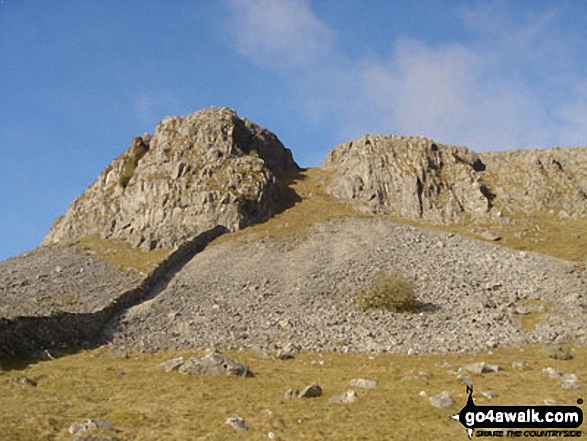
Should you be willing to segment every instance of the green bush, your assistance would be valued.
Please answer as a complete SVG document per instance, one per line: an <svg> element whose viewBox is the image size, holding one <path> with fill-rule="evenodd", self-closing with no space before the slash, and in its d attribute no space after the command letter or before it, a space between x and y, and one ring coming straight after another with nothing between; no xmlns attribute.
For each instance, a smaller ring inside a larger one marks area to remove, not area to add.
<svg viewBox="0 0 587 441"><path fill-rule="evenodd" d="M357 294L357 304L362 310L373 309L387 310L394 312L417 312L417 305L415 293L415 286L413 282L402 275L398 270L388 274L381 271L376 273L370 285L359 290Z"/></svg>

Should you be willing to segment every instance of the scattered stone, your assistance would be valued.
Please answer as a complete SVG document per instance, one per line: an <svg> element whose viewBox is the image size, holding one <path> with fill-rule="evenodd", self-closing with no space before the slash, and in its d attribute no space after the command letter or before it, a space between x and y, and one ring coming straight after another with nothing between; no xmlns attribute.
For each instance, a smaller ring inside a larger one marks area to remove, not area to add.
<svg viewBox="0 0 587 441"><path fill-rule="evenodd" d="M329 399L329 403L352 403L356 401L358 396L356 392L354 390L350 389L343 394L338 396L334 396Z"/></svg>
<svg viewBox="0 0 587 441"><path fill-rule="evenodd" d="M176 358L160 364L159 367L168 372L176 371L192 375L213 376L225 374L225 375L243 377L252 376L248 366L237 361L226 358L220 353L215 351L209 351L207 355L201 358L191 357L184 362L182 357Z"/></svg>
<svg viewBox="0 0 587 441"><path fill-rule="evenodd" d="M164 362L160 364L159 365L158 367L162 369L167 373L179 370L180 367L185 363L183 357L179 357Z"/></svg>
<svg viewBox="0 0 587 441"><path fill-rule="evenodd" d="M248 428L244 419L243 419L239 416L235 414L227 419L225 423L227 425L233 429L237 431L244 432L248 431Z"/></svg>
<svg viewBox="0 0 587 441"><path fill-rule="evenodd" d="M70 434L74 435L78 435L83 433L89 430L99 430L97 429L108 431L112 430L112 426L110 422L103 420L99 420L87 419L80 422L73 423L69 429Z"/></svg>
<svg viewBox="0 0 587 441"><path fill-rule="evenodd" d="M105 434L95 433L95 434L75 436L68 441L122 441L120 438L113 436Z"/></svg>
<svg viewBox="0 0 587 441"><path fill-rule="evenodd" d="M512 364L512 368L515 369L525 371L532 371L533 369L527 362L521 361L514 361Z"/></svg>
<svg viewBox="0 0 587 441"><path fill-rule="evenodd" d="M313 365L324 365L325 363L325 361L323 360L312 360L311 363Z"/></svg>
<svg viewBox="0 0 587 441"><path fill-rule="evenodd" d="M480 237L486 240L491 241L499 241L503 238L498 234L489 230L483 230L478 233Z"/></svg>
<svg viewBox="0 0 587 441"><path fill-rule="evenodd" d="M561 346L548 346L546 350L549 357L550 358L558 360L569 360L573 358L573 355L568 351Z"/></svg>
<svg viewBox="0 0 587 441"><path fill-rule="evenodd" d="M444 391L440 393L429 398L431 405L438 408L444 408L449 407L455 404L455 403L453 399L447 391Z"/></svg>
<svg viewBox="0 0 587 441"><path fill-rule="evenodd" d="M35 387L37 386L37 382L33 380L23 376L24 377L15 377L11 378L11 382L20 386L24 388L27 387Z"/></svg>
<svg viewBox="0 0 587 441"><path fill-rule="evenodd" d="M322 388L316 383L312 383L304 388L299 394L298 396L301 398L311 398L318 397L322 395Z"/></svg>
<svg viewBox="0 0 587 441"><path fill-rule="evenodd" d="M562 375L562 387L565 389L579 389L578 379L577 375L573 374L566 374Z"/></svg>
<svg viewBox="0 0 587 441"><path fill-rule="evenodd" d="M291 389L287 389L284 395L284 397L287 401L288 400L294 397L298 396L299 392L298 390L290 388Z"/></svg>
<svg viewBox="0 0 587 441"><path fill-rule="evenodd" d="M496 372L502 370L500 366L487 363L483 361L481 362L474 363L463 366L463 369L475 374L489 373Z"/></svg>
<svg viewBox="0 0 587 441"><path fill-rule="evenodd" d="M363 388L367 389L376 388L377 384L378 383L374 380L362 379L352 379L350 382L351 386L356 387Z"/></svg>
<svg viewBox="0 0 587 441"><path fill-rule="evenodd" d="M277 352L276 357L277 358L281 360L285 360L294 359L295 356L293 352L288 351L284 349L281 349Z"/></svg>
<svg viewBox="0 0 587 441"><path fill-rule="evenodd" d="M481 394L485 397L489 399L493 399L497 398L497 393L491 390L486 390L488 391L481 391Z"/></svg>
<svg viewBox="0 0 587 441"><path fill-rule="evenodd" d="M420 390L419 396L425 398L423 397L427 397L427 393L426 392L422 390L421 392Z"/></svg>
<svg viewBox="0 0 587 441"><path fill-rule="evenodd" d="M543 372L547 373L550 378L557 378L561 377L561 373L555 369L551 367L547 367L542 369Z"/></svg>
<svg viewBox="0 0 587 441"><path fill-rule="evenodd" d="M551 399L545 399L544 402L545 405L550 406L554 406L558 405L558 401Z"/></svg>
<svg viewBox="0 0 587 441"><path fill-rule="evenodd" d="M461 375L458 377L461 382L468 385L472 385L474 381L472 377L467 375Z"/></svg>
<svg viewBox="0 0 587 441"><path fill-rule="evenodd" d="M413 375L405 376L400 379L403 381L409 381L422 380L426 380L429 378L428 377L425 373L421 372L417 375Z"/></svg>
<svg viewBox="0 0 587 441"><path fill-rule="evenodd" d="M120 358L129 359L130 357L130 352L126 349L122 347L116 347L112 350L111 354L113 357Z"/></svg>

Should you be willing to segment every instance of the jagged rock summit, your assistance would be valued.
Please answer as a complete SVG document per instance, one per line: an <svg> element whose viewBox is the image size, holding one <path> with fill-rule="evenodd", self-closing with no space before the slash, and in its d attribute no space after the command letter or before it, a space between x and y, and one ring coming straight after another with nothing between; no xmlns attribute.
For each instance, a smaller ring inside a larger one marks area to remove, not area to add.
<svg viewBox="0 0 587 441"><path fill-rule="evenodd" d="M355 204L364 211L434 224L475 223L508 223L517 215L540 211L563 217L578 218L587 215L587 148L520 151L478 154L463 146L442 145L424 137L384 135L366 135L359 139L339 145L329 153L322 167L331 172L332 177L327 190L338 199Z"/></svg>
<svg viewBox="0 0 587 441"><path fill-rule="evenodd" d="M185 117L166 117L157 125L154 136L147 134L134 138L130 147L110 164L84 193L72 203L66 214L55 221L41 245L72 242L88 235L98 235L105 239L116 238L147 250L158 248L174 248L204 231L222 225L234 231L253 223L266 220L279 209L279 192L276 177L285 172L299 169L290 152L273 133L237 115L234 110L226 108L211 108L198 111Z"/></svg>

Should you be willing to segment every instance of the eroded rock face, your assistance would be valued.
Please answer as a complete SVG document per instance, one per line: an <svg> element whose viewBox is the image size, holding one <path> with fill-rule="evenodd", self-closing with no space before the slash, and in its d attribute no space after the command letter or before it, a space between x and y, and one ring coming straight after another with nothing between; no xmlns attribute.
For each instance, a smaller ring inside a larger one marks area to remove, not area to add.
<svg viewBox="0 0 587 441"><path fill-rule="evenodd" d="M438 144L427 138L387 135L367 136L341 145L330 151L322 167L333 170L329 192L343 201L355 202L365 211L382 214L390 214L405 218L441 224L457 222L465 214L472 218L485 218L499 215L498 210L494 210L493 200L495 196L485 182L483 177L486 167L477 154L466 148Z"/></svg>
<svg viewBox="0 0 587 441"><path fill-rule="evenodd" d="M587 216L587 148L552 148L552 149L487 152L479 155L486 165L489 172L485 178L504 206L523 215L537 211L547 212L561 218L578 218Z"/></svg>
<svg viewBox="0 0 587 441"><path fill-rule="evenodd" d="M427 138L402 136L365 136L360 139L340 145L330 152L322 165L334 174L328 191L341 200L355 203L365 211L396 216L436 224L447 224L459 222L503 222L516 216L537 212L546 212L559 217L581 217L587 215L587 148L506 151L477 154L467 148L438 144Z"/></svg>
<svg viewBox="0 0 587 441"><path fill-rule="evenodd" d="M145 249L176 247L186 240L217 225L223 225L233 232L252 223L265 220L275 212L279 197L275 177L284 172L298 169L290 153L274 134L245 119L239 118L234 110L223 108L210 108L182 117L166 117L157 125L154 136L146 134L133 140L129 149L111 163L85 192L71 204L66 215L57 219L43 241L43 245L74 241L84 236L96 234L104 238L118 238Z"/></svg>

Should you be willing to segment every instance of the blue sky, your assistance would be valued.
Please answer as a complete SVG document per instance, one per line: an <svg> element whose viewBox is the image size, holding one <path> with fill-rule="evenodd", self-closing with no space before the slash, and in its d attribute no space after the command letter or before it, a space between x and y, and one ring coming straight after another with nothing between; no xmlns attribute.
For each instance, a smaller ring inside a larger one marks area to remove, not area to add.
<svg viewBox="0 0 587 441"><path fill-rule="evenodd" d="M587 145L587 4L583 1L415 1L307 0L193 1L44 1L2 0L0 4L0 260L37 246L55 217L65 212L70 202L82 193L108 163L130 145L131 138L145 132L152 133L157 122L167 115L184 115L208 106L234 107L239 114L275 132L302 166L317 166L334 145L370 133L425 135L443 143L466 145L478 151L518 148Z"/></svg>

